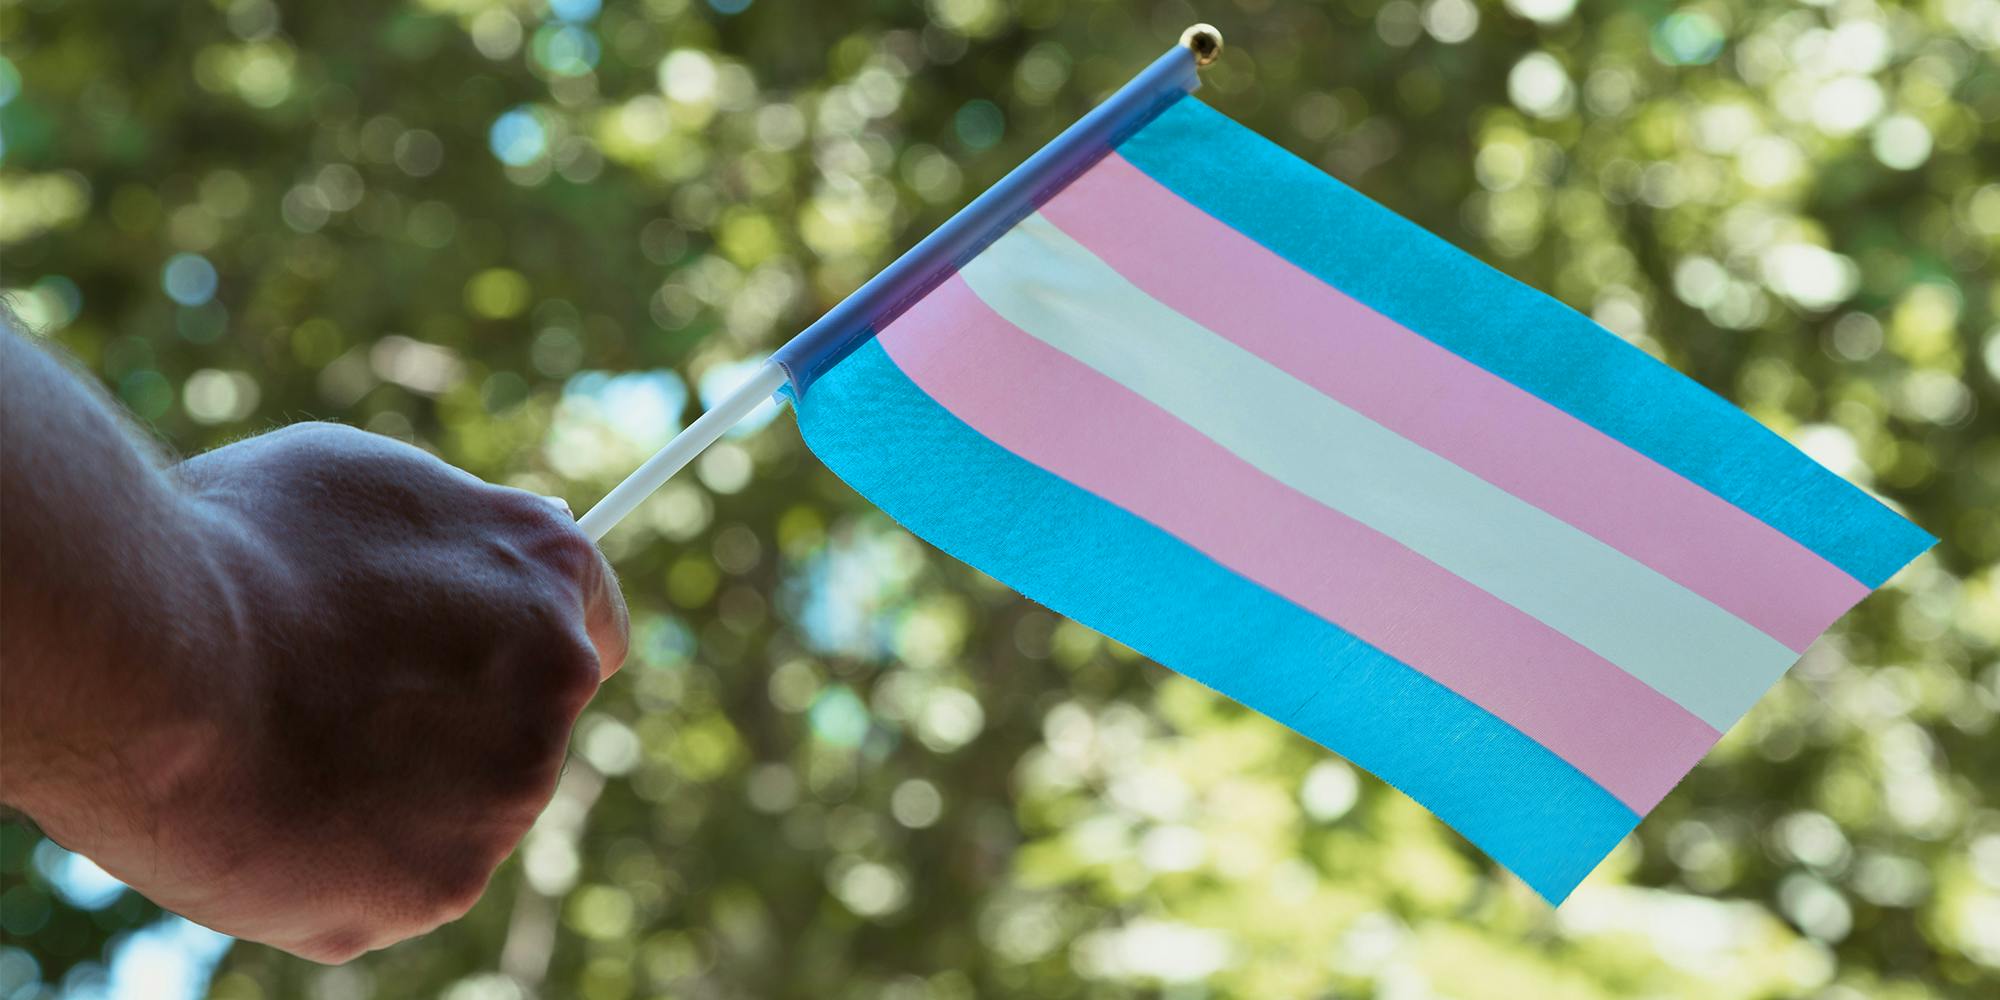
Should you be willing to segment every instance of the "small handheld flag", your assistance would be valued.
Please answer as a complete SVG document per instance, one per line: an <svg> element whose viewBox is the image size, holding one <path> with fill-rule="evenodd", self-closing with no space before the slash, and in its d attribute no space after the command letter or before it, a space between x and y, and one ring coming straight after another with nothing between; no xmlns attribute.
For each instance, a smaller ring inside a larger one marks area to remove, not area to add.
<svg viewBox="0 0 2000 1000"><path fill-rule="evenodd" d="M1554 903L1561 901L1832 622L1935 540L1700 386L1552 299L1491 269L1192 98L1197 68L1220 50L1214 30L1197 25L1177 47L777 354L742 396L753 403L786 384L806 443L835 473L917 535L1040 602L1308 736L1407 792ZM699 423L584 521L596 535L722 430Z"/></svg>

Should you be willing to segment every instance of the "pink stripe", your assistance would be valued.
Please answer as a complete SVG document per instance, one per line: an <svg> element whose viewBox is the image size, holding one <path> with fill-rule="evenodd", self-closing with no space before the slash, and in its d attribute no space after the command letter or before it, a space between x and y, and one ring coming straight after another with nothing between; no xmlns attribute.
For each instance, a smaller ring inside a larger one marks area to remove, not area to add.
<svg viewBox="0 0 2000 1000"><path fill-rule="evenodd" d="M1267 476L1142 397L1010 325L955 276L889 325L878 342L918 386L983 435L1025 459L1167 531L1232 570L1305 608L1454 690L1560 755L1639 813L1647 812L1695 764L1720 735L1700 719L1577 643L1388 538Z"/></svg>
<svg viewBox="0 0 2000 1000"><path fill-rule="evenodd" d="M1801 652L1870 588L1782 533L1601 432L1337 291L1178 197L1114 153L1044 205L1041 213L1149 295L1413 442L1575 526Z"/></svg>

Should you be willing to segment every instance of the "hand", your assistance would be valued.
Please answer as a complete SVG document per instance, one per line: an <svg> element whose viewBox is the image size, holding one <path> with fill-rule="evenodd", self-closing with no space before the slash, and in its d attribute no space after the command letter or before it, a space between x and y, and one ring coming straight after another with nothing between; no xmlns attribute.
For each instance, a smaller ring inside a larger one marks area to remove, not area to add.
<svg viewBox="0 0 2000 1000"><path fill-rule="evenodd" d="M325 962L339 962L430 929L465 912L550 798L577 713L626 654L626 612L609 566L561 508L534 494L484 483L410 446L343 426L305 423L210 452L172 469L225 583L215 618L159 645L186 679L160 709L172 719L135 730L120 768L93 791L91 809L36 811L45 828L163 906L218 930Z"/></svg>

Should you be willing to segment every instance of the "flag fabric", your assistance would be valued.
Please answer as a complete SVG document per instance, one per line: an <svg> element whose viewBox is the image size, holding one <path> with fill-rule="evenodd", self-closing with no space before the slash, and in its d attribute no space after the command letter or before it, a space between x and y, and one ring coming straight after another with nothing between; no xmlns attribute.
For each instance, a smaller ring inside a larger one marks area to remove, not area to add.
<svg viewBox="0 0 2000 1000"><path fill-rule="evenodd" d="M1934 541L1924 532L1823 468L1725 401L1559 303L1466 255L1192 98L1179 94L981 239L981 248L881 313L793 390L804 440L833 471L915 534L1047 606L1302 733L1412 796L1551 901L1559 903L1836 619Z"/></svg>

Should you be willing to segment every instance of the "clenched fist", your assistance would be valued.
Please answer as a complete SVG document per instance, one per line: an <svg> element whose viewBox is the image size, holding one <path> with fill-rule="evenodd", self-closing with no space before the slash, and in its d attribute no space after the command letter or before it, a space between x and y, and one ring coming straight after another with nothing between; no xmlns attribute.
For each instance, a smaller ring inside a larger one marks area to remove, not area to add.
<svg viewBox="0 0 2000 1000"><path fill-rule="evenodd" d="M560 507L527 492L487 484L402 443L340 426L304 423L162 468L128 440L103 405L38 352L2 333L4 344L0 598L0 793L63 845L85 854L159 904L214 929L332 963L428 930L465 912L551 796L575 716L626 652L626 611L608 565Z"/></svg>

